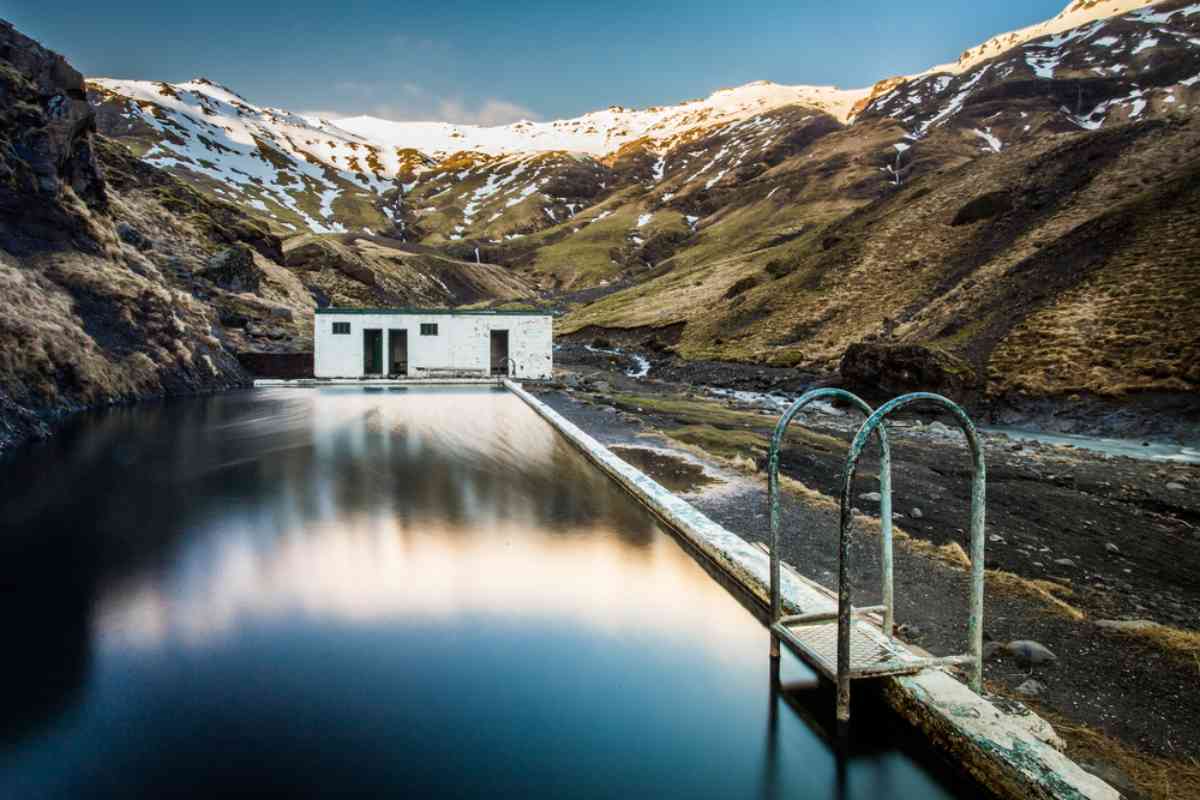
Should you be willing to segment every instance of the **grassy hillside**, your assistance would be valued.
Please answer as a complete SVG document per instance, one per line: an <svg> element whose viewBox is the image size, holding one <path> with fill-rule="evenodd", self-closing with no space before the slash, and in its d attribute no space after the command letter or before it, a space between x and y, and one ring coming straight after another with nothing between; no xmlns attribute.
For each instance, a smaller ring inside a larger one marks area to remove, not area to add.
<svg viewBox="0 0 1200 800"><path fill-rule="evenodd" d="M1062 136L927 173L890 189L837 221L797 223L797 238L775 246L747 247L724 257L680 252L659 277L572 311L561 328L566 333L586 327L655 327L684 323L677 349L685 357L735 359L834 371L851 343L921 344L962 357L975 373L969 382L989 394L1010 392L1053 393L1088 391L1107 394L1153 389L1194 391L1197 387L1195 330L1200 326L1200 275L1193 266L1197 232L1196 181L1200 120L1181 117ZM702 232L693 247L704 248L711 233Z"/></svg>

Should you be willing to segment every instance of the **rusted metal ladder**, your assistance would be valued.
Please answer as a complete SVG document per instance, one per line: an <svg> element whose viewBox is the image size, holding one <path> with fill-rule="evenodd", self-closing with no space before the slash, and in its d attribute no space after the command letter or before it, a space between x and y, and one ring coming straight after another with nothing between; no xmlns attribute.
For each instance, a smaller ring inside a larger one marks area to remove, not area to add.
<svg viewBox="0 0 1200 800"><path fill-rule="evenodd" d="M817 389L802 395L781 417L773 433L768 461L768 495L770 524L771 656L778 659L780 639L815 669L837 684L837 716L839 727L849 722L850 680L914 673L929 667L968 665L971 689L981 691L985 492L986 477L983 455L974 426L963 410L947 398L931 393L913 393L898 397L875 410L854 394L838 389ZM891 454L883 419L893 412L916 402L933 402L951 411L966 437L973 456L970 537L971 582L967 653L941 657L917 657L892 638L894 621ZM788 425L801 409L822 397L847 401L868 416L854 437L846 461L841 498L837 610L784 615L782 602L779 547L780 511L779 458ZM852 584L849 572L849 550L852 521L851 501L853 481L861 453L875 431L880 443L879 481L882 584L881 605L853 608L851 598ZM865 617L874 614L882 615L882 629Z"/></svg>

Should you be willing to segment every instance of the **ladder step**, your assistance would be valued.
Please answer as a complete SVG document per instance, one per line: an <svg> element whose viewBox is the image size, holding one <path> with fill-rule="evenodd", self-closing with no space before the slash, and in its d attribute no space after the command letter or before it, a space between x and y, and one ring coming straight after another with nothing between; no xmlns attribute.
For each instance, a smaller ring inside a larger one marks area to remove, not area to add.
<svg viewBox="0 0 1200 800"><path fill-rule="evenodd" d="M838 615L837 611L828 611L809 614L790 615L780 618L777 624L792 625L802 625L836 619ZM853 617L876 613L882 613L886 610L886 606L878 605L876 606L854 607L851 611L851 616Z"/></svg>
<svg viewBox="0 0 1200 800"><path fill-rule="evenodd" d="M893 647L876 627L861 619L853 619L850 630L850 644L851 662L849 671L851 679L886 675L915 673L926 666L925 659L911 658L906 649ZM798 655L830 680L837 680L837 623L832 622L791 626L779 623L772 626L772 631Z"/></svg>

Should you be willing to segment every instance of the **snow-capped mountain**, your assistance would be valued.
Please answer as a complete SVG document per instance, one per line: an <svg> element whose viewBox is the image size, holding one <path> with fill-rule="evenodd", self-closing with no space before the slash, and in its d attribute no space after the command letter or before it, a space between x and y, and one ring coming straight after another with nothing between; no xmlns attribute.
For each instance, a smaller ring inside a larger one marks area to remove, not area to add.
<svg viewBox="0 0 1200 800"><path fill-rule="evenodd" d="M574 118L547 122L521 121L510 125L489 127L430 122L395 122L366 116L338 119L331 124L369 140L401 148L410 146L437 158L461 151L500 155L518 152L563 150L599 156L611 153L629 143L646 137L658 148L668 147L697 129L733 122L789 105L799 105L825 112L844 122L850 118L852 107L867 95L868 90L841 90L834 87L786 86L763 80L741 86L718 90L706 98L674 105L632 109L615 106Z"/></svg>
<svg viewBox="0 0 1200 800"><path fill-rule="evenodd" d="M256 106L229 89L202 78L180 84L104 79L88 82L102 132L120 139L148 162L171 170L203 191L248 208L284 233L371 231L436 245L471 238L497 241L551 227L629 186L670 186L663 194L678 198L743 182L798 151L818 133L886 118L901 126L878 168L891 181L919 156L910 149L938 130L960 136L964 155L997 152L1020 141L1184 111L1195 105L1200 77L1200 3L1175 0L1153 4L1140 0L1074 0L1050 21L998 36L964 53L958 62L917 74L886 79L867 89L779 85L765 81L720 90L701 100L641 109L614 107L569 119L486 127L433 122L396 122L363 116L331 120L302 117L284 110Z"/></svg>
<svg viewBox="0 0 1200 800"><path fill-rule="evenodd" d="M979 139L981 148L998 152L1007 144L1046 134L1066 133L1190 110L1200 101L1200 4L1165 3L1114 17L1102 18L1026 41L968 69L922 74L874 97L862 111L862 116L883 115L899 121L907 131L906 138L915 141L948 124L960 125ZM1106 6L1130 4L1124 0L1085 7L1085 0L1077 0L1063 14L1076 10L1076 17L1085 17Z"/></svg>
<svg viewBox="0 0 1200 800"><path fill-rule="evenodd" d="M99 78L88 81L92 100L98 107L98 124L104 132L118 137L150 163L186 176L208 192L231 200L284 223L318 232L346 231L346 220L361 217L362 227L383 227L390 223L392 208L379 199L389 189L402 161L395 149L374 144L331 125L317 125L285 110L255 106L230 89L203 78L179 84Z"/></svg>

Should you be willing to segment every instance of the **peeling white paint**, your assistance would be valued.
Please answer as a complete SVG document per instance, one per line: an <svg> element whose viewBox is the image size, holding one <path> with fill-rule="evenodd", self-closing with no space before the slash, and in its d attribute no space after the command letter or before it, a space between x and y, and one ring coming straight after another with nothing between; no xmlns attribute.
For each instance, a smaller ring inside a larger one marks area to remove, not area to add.
<svg viewBox="0 0 1200 800"><path fill-rule="evenodd" d="M392 311L382 309L371 313L323 311L314 315L314 375L318 378L359 378L364 376L364 330L381 330L384 336L383 357L388 362L390 330L407 330L407 376L419 377L427 370L458 370L487 372L491 366L490 335L492 331L508 331L508 344L514 377L526 379L548 379L552 373L552 319L550 315L536 312L520 313L456 312L434 310ZM333 334L334 322L351 326L349 334ZM437 325L437 334L421 335L421 324Z"/></svg>
<svg viewBox="0 0 1200 800"><path fill-rule="evenodd" d="M997 706L941 670L925 670L915 675L884 678L885 695L897 711L921 727L935 745L941 747L999 795L1025 800L1067 798L1094 800L1120 800L1119 792L1082 768L1045 741L1047 724L1031 712L1017 716L1004 713ZM503 383L579 448L586 456L766 606L769 601L769 560L766 553L724 528L620 458L574 424L512 382ZM789 612L836 611L836 596L818 584L786 569L781 574L782 595Z"/></svg>

